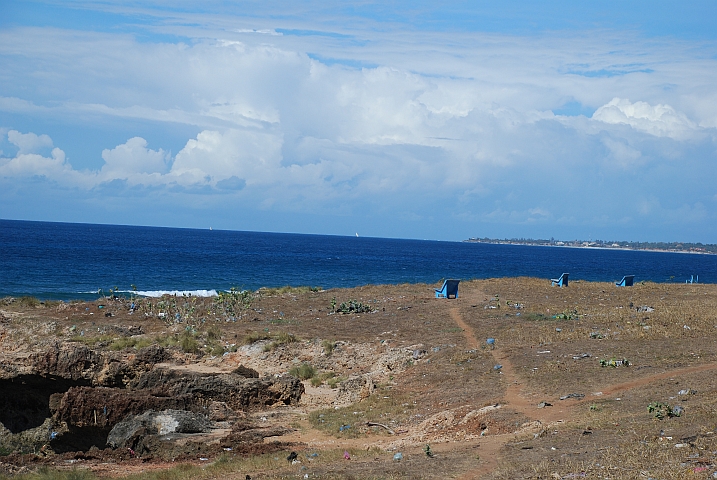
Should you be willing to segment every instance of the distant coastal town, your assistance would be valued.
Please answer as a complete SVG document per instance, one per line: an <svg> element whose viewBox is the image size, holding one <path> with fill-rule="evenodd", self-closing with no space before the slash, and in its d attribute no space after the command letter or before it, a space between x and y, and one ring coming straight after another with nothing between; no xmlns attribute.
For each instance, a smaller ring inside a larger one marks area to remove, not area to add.
<svg viewBox="0 0 717 480"><path fill-rule="evenodd" d="M587 248L621 249L653 251L661 251L685 253L717 254L717 244L709 244L682 242L639 242L617 241L604 241L600 240L590 241L577 240L563 241L552 238L548 240L540 239L528 239L522 238L504 239L476 238L465 239L464 242L473 243L507 244L518 245L547 246Z"/></svg>

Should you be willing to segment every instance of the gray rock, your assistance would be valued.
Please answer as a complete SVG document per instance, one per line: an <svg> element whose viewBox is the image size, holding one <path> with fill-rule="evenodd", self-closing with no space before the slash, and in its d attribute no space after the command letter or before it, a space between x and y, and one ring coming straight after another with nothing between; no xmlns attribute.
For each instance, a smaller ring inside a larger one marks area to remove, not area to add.
<svg viewBox="0 0 717 480"><path fill-rule="evenodd" d="M213 424L204 415L180 410L165 410L156 412L151 410L139 415L133 415L116 424L109 433L107 443L111 448L131 447L138 437L143 437L149 435L167 435L175 433L204 433L210 431Z"/></svg>

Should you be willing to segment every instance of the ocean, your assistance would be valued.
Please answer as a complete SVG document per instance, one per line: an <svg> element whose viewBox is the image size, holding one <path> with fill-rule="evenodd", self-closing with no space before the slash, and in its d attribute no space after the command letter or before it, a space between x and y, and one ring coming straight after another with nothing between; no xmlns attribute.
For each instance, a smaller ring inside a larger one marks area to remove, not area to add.
<svg viewBox="0 0 717 480"><path fill-rule="evenodd" d="M717 283L717 255L537 246L480 244L475 243L233 231L0 220L0 297L30 295L46 300L96 299L101 288L106 295L111 287L127 293L134 287L139 294L157 296L166 293L208 295L233 287L254 290L261 287L312 286L325 288L350 287L370 284L436 283L446 278L473 279L526 276L550 279L568 271L571 280L617 281L627 274L635 274L635 281L680 282L699 276L699 283Z"/></svg>

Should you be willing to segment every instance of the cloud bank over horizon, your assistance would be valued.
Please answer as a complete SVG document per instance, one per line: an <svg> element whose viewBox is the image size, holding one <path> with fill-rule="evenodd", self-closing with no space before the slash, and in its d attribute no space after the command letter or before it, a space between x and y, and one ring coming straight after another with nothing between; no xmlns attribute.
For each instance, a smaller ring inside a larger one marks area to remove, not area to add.
<svg viewBox="0 0 717 480"><path fill-rule="evenodd" d="M633 31L554 31L523 34L475 31L440 31L403 24L384 29L346 17L331 23L300 14L283 19L266 13L251 16L169 12L159 3L152 10L113 8L103 12L127 28L98 29L13 24L0 30L0 58L8 68L0 84L0 218L121 223L338 234L461 240L469 236L585 238L717 242L717 41L652 38ZM89 3L83 11L95 12L99 8Z"/></svg>

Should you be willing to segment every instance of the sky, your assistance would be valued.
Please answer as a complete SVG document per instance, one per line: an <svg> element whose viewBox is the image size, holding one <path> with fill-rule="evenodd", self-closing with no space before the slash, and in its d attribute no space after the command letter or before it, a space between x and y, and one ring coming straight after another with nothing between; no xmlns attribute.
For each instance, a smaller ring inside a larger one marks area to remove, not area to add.
<svg viewBox="0 0 717 480"><path fill-rule="evenodd" d="M717 1L614 1L353 1L69 1L0 0L0 219L162 226L463 241L470 237L650 241L717 242Z"/></svg>

